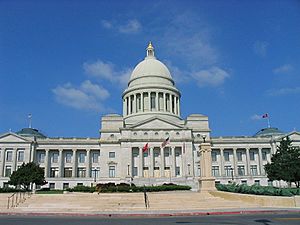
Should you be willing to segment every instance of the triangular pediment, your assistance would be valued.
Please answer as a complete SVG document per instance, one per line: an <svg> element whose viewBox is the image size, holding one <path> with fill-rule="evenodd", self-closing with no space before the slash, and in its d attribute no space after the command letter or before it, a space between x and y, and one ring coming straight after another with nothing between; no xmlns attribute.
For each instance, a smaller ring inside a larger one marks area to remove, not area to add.
<svg viewBox="0 0 300 225"><path fill-rule="evenodd" d="M167 120L163 118L155 117L153 117L148 119L137 123L130 126L130 128L139 129L182 129L183 127L183 126L175 122Z"/></svg>
<svg viewBox="0 0 300 225"><path fill-rule="evenodd" d="M6 133L0 136L0 143L27 143L32 141L30 140L29 140L14 133Z"/></svg>
<svg viewBox="0 0 300 225"><path fill-rule="evenodd" d="M300 141L300 133L295 131L290 133L287 135L292 141Z"/></svg>

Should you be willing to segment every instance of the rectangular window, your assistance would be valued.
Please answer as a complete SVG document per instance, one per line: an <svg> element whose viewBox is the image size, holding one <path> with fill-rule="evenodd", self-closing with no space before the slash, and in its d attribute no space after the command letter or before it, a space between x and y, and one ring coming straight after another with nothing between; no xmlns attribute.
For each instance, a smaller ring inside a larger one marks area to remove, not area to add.
<svg viewBox="0 0 300 225"><path fill-rule="evenodd" d="M91 170L91 177L95 179L95 178L99 178L100 168L98 167L93 167Z"/></svg>
<svg viewBox="0 0 300 225"><path fill-rule="evenodd" d="M109 152L109 158L115 158L115 152Z"/></svg>
<svg viewBox="0 0 300 225"><path fill-rule="evenodd" d="M8 162L12 162L12 151L7 151L6 156L6 161Z"/></svg>
<svg viewBox="0 0 300 225"><path fill-rule="evenodd" d="M143 157L148 157L148 152L144 152L143 155Z"/></svg>
<svg viewBox="0 0 300 225"><path fill-rule="evenodd" d="M237 161L242 161L243 159L243 152L239 151L237 151Z"/></svg>
<svg viewBox="0 0 300 225"><path fill-rule="evenodd" d="M56 152L55 151L52 155L52 163L58 163L58 158L59 154Z"/></svg>
<svg viewBox="0 0 300 225"><path fill-rule="evenodd" d="M255 180L254 183L256 185L260 185L260 180Z"/></svg>
<svg viewBox="0 0 300 225"><path fill-rule="evenodd" d="M176 166L178 167L175 167L175 172L176 176L180 176L180 167Z"/></svg>
<svg viewBox="0 0 300 225"><path fill-rule="evenodd" d="M151 105L151 110L156 108L155 105L156 105L155 102L155 96L156 98L155 93L151 93L150 97L151 95L151 103L150 101Z"/></svg>
<svg viewBox="0 0 300 225"><path fill-rule="evenodd" d="M10 176L12 172L12 170L11 166L6 166L5 169L5 177L10 177Z"/></svg>
<svg viewBox="0 0 300 225"><path fill-rule="evenodd" d="M262 151L262 160L266 161L267 159L267 151Z"/></svg>
<svg viewBox="0 0 300 225"><path fill-rule="evenodd" d="M85 161L85 153L79 153L79 163L84 163Z"/></svg>
<svg viewBox="0 0 300 225"><path fill-rule="evenodd" d="M229 152L228 151L224 151L224 160L226 161L230 161L229 154Z"/></svg>
<svg viewBox="0 0 300 225"><path fill-rule="evenodd" d="M38 162L40 163L44 163L45 157L45 153L44 152L40 152L38 155Z"/></svg>
<svg viewBox="0 0 300 225"><path fill-rule="evenodd" d="M72 177L72 168L64 168L64 177Z"/></svg>
<svg viewBox="0 0 300 225"><path fill-rule="evenodd" d="M99 153L93 153L92 156L92 163L98 163Z"/></svg>
<svg viewBox="0 0 300 225"><path fill-rule="evenodd" d="M242 179L241 184L247 185L247 180L243 180Z"/></svg>
<svg viewBox="0 0 300 225"><path fill-rule="evenodd" d="M58 168L56 167L51 167L50 170L50 177L58 177Z"/></svg>
<svg viewBox="0 0 300 225"><path fill-rule="evenodd" d="M250 165L250 174L254 176L258 175L257 169L257 165Z"/></svg>
<svg viewBox="0 0 300 225"><path fill-rule="evenodd" d="M18 162L23 162L24 160L24 151L18 151Z"/></svg>
<svg viewBox="0 0 300 225"><path fill-rule="evenodd" d="M255 160L255 152L253 151L251 151L249 152L250 156L250 160L253 161Z"/></svg>
<svg viewBox="0 0 300 225"><path fill-rule="evenodd" d="M240 176L244 176L245 174L245 167L243 166L238 166L238 175Z"/></svg>
<svg viewBox="0 0 300 225"><path fill-rule="evenodd" d="M67 163L71 163L72 161L72 153L68 152L65 154L65 162Z"/></svg>
<svg viewBox="0 0 300 225"><path fill-rule="evenodd" d="M65 190L69 188L69 183L63 183L63 190Z"/></svg>
<svg viewBox="0 0 300 225"><path fill-rule="evenodd" d="M50 190L54 190L55 188L55 183L49 183L49 186Z"/></svg>
<svg viewBox="0 0 300 225"><path fill-rule="evenodd" d="M219 176L219 166L212 166L212 174L214 177Z"/></svg>
<svg viewBox="0 0 300 225"><path fill-rule="evenodd" d="M133 174L134 178L136 176L138 176L138 167L133 167Z"/></svg>
<svg viewBox="0 0 300 225"><path fill-rule="evenodd" d="M269 180L268 181L268 186L273 186L273 181Z"/></svg>
<svg viewBox="0 0 300 225"><path fill-rule="evenodd" d="M77 170L77 177L82 177L80 178L86 177L86 169L84 168L80 168L80 166Z"/></svg>
<svg viewBox="0 0 300 225"><path fill-rule="evenodd" d="M211 154L213 163L214 162L218 161L217 160L217 152L216 151L212 151Z"/></svg>
<svg viewBox="0 0 300 225"><path fill-rule="evenodd" d="M154 157L159 157L159 153L158 152L154 152Z"/></svg>
<svg viewBox="0 0 300 225"><path fill-rule="evenodd" d="M232 174L231 169L232 171L231 166L225 166L224 168L225 172L225 176L232 176Z"/></svg>
<svg viewBox="0 0 300 225"><path fill-rule="evenodd" d="M115 171L115 166L109 166L109 176L110 178L114 178L116 176Z"/></svg>

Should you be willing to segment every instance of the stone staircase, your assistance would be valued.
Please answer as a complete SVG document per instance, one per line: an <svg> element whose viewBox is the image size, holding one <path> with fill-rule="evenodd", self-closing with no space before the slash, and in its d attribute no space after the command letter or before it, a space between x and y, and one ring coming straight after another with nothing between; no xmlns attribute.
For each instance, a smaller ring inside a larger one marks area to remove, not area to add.
<svg viewBox="0 0 300 225"><path fill-rule="evenodd" d="M8 210L12 212L37 212L70 213L83 213L112 212L145 211L144 194L142 193L100 193L99 195L96 193L68 193L66 194L36 194L32 196L16 208L10 209ZM174 210L178 211L191 210L201 210L222 209L229 208L234 209L259 207L259 205L252 203L245 203L241 201L237 201L225 200L219 197L215 197L208 193L201 193L189 191L177 191L175 192L164 192L148 193L148 196L150 208L147 210L156 211L163 211Z"/></svg>

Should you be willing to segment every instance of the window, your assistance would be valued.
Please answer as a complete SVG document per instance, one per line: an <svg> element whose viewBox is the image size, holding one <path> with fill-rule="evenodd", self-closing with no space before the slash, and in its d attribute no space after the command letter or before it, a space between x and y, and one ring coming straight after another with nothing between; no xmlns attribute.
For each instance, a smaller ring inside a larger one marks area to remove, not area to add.
<svg viewBox="0 0 300 225"><path fill-rule="evenodd" d="M238 166L238 175L240 176L244 176L245 174L245 167L243 166Z"/></svg>
<svg viewBox="0 0 300 225"><path fill-rule="evenodd" d="M151 105L151 110L156 108L155 104L156 105L155 103L155 98L156 100L155 96L156 98L155 94L157 93L151 93L150 97L151 95L151 103L150 101Z"/></svg>
<svg viewBox="0 0 300 225"><path fill-rule="evenodd" d="M214 162L218 161L217 160L217 152L216 151L212 151L211 154L213 163Z"/></svg>
<svg viewBox="0 0 300 225"><path fill-rule="evenodd" d="M71 163L72 157L72 153L66 153L65 158L66 163Z"/></svg>
<svg viewBox="0 0 300 225"><path fill-rule="evenodd" d="M212 166L212 174L214 177L219 176L219 166Z"/></svg>
<svg viewBox="0 0 300 225"><path fill-rule="evenodd" d="M159 157L159 153L158 152L154 152L154 157Z"/></svg>
<svg viewBox="0 0 300 225"><path fill-rule="evenodd" d="M84 163L85 161L85 153L79 153L79 163Z"/></svg>
<svg viewBox="0 0 300 225"><path fill-rule="evenodd" d="M138 176L138 167L133 167L133 172L132 170L133 175L132 173L133 176Z"/></svg>
<svg viewBox="0 0 300 225"><path fill-rule="evenodd" d="M137 94L137 110L140 111L141 109L141 95L139 94Z"/></svg>
<svg viewBox="0 0 300 225"><path fill-rule="evenodd" d="M237 161L242 161L243 159L243 152L239 151L237 151Z"/></svg>
<svg viewBox="0 0 300 225"><path fill-rule="evenodd" d="M58 177L58 168L56 167L51 167L50 170L50 177Z"/></svg>
<svg viewBox="0 0 300 225"><path fill-rule="evenodd" d="M258 175L257 169L257 165L251 165L250 168L250 174L254 176Z"/></svg>
<svg viewBox="0 0 300 225"><path fill-rule="evenodd" d="M109 166L109 176L110 178L114 178L116 174L115 173L115 166Z"/></svg>
<svg viewBox="0 0 300 225"><path fill-rule="evenodd" d="M178 151L176 151L175 154L176 157L179 157L180 156L180 152Z"/></svg>
<svg viewBox="0 0 300 225"><path fill-rule="evenodd" d="M175 172L176 176L180 176L180 167L176 166L175 168Z"/></svg>
<svg viewBox="0 0 300 225"><path fill-rule="evenodd" d="M82 177L80 178L86 177L86 169L81 167L80 166L77 170L77 177Z"/></svg>
<svg viewBox="0 0 300 225"><path fill-rule="evenodd" d="M254 183L256 185L260 185L260 180L255 180Z"/></svg>
<svg viewBox="0 0 300 225"><path fill-rule="evenodd" d="M250 160L253 161L255 160L255 152L253 151L251 151L249 152L250 156Z"/></svg>
<svg viewBox="0 0 300 225"><path fill-rule="evenodd" d="M265 160L263 161L267 160L267 151L262 151L262 160Z"/></svg>
<svg viewBox="0 0 300 225"><path fill-rule="evenodd" d="M55 183L50 183L49 186L50 190L56 189L55 188Z"/></svg>
<svg viewBox="0 0 300 225"><path fill-rule="evenodd" d="M12 170L11 166L6 166L5 169L5 177L10 177L10 176L12 172Z"/></svg>
<svg viewBox="0 0 300 225"><path fill-rule="evenodd" d="M115 158L115 152L109 152L109 158Z"/></svg>
<svg viewBox="0 0 300 225"><path fill-rule="evenodd" d="M77 186L83 186L83 183L77 183Z"/></svg>
<svg viewBox="0 0 300 225"><path fill-rule="evenodd" d="M268 181L268 186L273 186L273 181L269 180Z"/></svg>
<svg viewBox="0 0 300 225"><path fill-rule="evenodd" d="M56 152L55 151L52 155L52 163L58 163L58 158L59 154Z"/></svg>
<svg viewBox="0 0 300 225"><path fill-rule="evenodd" d="M65 190L69 188L69 183L63 183L63 190Z"/></svg>
<svg viewBox="0 0 300 225"><path fill-rule="evenodd" d="M18 154L18 162L23 162L24 160L24 151L19 151Z"/></svg>
<svg viewBox="0 0 300 225"><path fill-rule="evenodd" d="M243 180L242 179L241 184L247 185L247 180Z"/></svg>
<svg viewBox="0 0 300 225"><path fill-rule="evenodd" d="M99 153L93 153L92 156L92 163L98 163L98 161Z"/></svg>
<svg viewBox="0 0 300 225"><path fill-rule="evenodd" d="M230 161L229 158L229 152L228 151L224 151L224 160L226 161Z"/></svg>
<svg viewBox="0 0 300 225"><path fill-rule="evenodd" d="M44 163L45 157L45 153L44 152L40 152L38 155L38 162L40 163Z"/></svg>
<svg viewBox="0 0 300 225"><path fill-rule="evenodd" d="M143 155L143 157L148 157L148 152L144 152Z"/></svg>
<svg viewBox="0 0 300 225"><path fill-rule="evenodd" d="M7 151L6 158L7 163L8 162L12 162L12 151Z"/></svg>
<svg viewBox="0 0 300 225"><path fill-rule="evenodd" d="M64 177L72 177L72 168L64 168Z"/></svg>
<svg viewBox="0 0 300 225"><path fill-rule="evenodd" d="M232 176L231 171L231 166L225 166L224 168L225 172L225 176Z"/></svg>
<svg viewBox="0 0 300 225"><path fill-rule="evenodd" d="M100 168L98 167L93 167L91 170L91 177L95 179L95 178L99 178Z"/></svg>

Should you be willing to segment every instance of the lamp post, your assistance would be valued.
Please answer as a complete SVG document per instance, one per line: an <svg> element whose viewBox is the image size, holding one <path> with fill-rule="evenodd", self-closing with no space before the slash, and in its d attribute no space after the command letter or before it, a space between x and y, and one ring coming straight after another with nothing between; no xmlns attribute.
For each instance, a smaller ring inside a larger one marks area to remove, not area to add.
<svg viewBox="0 0 300 225"><path fill-rule="evenodd" d="M96 182L96 174L97 176L98 169L95 168L93 169L92 170L94 174L94 182Z"/></svg>
<svg viewBox="0 0 300 225"><path fill-rule="evenodd" d="M127 168L127 175L130 176L130 165L128 163Z"/></svg>
<svg viewBox="0 0 300 225"><path fill-rule="evenodd" d="M232 181L234 180L233 174L233 170L234 170L232 167L230 168Z"/></svg>
<svg viewBox="0 0 300 225"><path fill-rule="evenodd" d="M190 164L188 162L188 175L190 175Z"/></svg>

